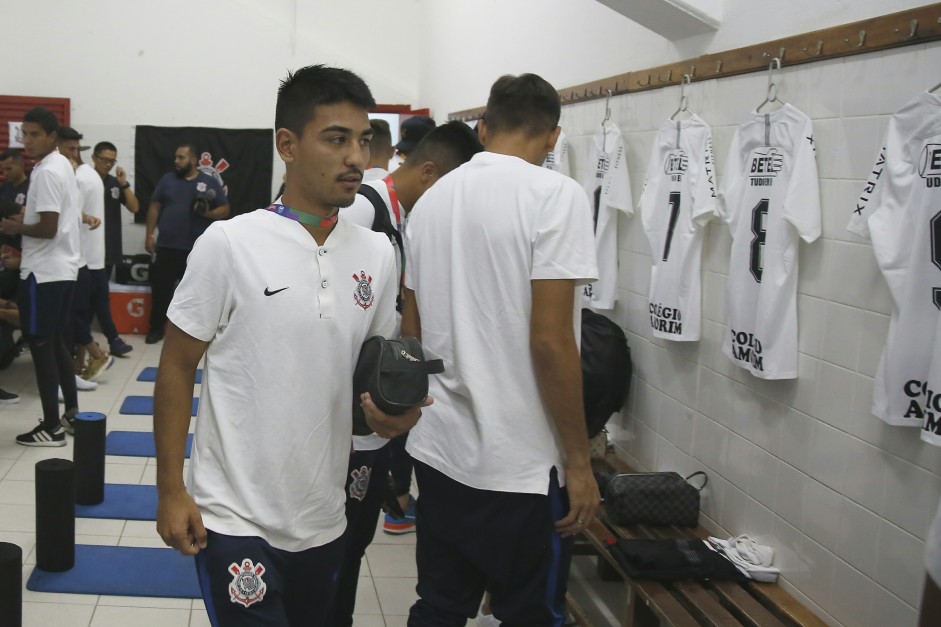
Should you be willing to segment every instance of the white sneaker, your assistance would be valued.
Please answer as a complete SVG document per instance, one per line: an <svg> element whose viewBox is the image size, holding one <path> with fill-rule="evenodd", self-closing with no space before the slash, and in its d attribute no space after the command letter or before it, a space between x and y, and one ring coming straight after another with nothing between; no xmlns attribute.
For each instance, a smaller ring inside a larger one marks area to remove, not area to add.
<svg viewBox="0 0 941 627"><path fill-rule="evenodd" d="M483 610L479 610L478 614L476 618L476 627L498 627L501 625L501 621L497 619L491 614L483 614Z"/></svg>
<svg viewBox="0 0 941 627"><path fill-rule="evenodd" d="M97 389L98 385L96 382L89 382L76 375L76 386L77 390L82 392L93 391ZM58 389L58 403L64 403L64 399L61 386Z"/></svg>
<svg viewBox="0 0 941 627"><path fill-rule="evenodd" d="M706 545L727 557L736 567L742 573L750 579L761 582L775 582L780 572L778 568L772 566L774 555L773 547L758 544L755 540L744 534L725 540L710 536L707 540Z"/></svg>

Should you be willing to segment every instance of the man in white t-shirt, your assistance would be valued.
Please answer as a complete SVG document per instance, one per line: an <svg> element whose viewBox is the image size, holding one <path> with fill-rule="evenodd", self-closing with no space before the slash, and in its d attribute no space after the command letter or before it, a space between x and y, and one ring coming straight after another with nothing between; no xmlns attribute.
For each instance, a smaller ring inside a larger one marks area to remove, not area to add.
<svg viewBox="0 0 941 627"><path fill-rule="evenodd" d="M380 180L389 174L389 163L396 152L392 144L391 130L387 121L380 119L370 119L370 126L374 132L370 147L370 159L363 175L363 182Z"/></svg>
<svg viewBox="0 0 941 627"><path fill-rule="evenodd" d="M278 204L211 225L196 242L168 312L169 323L156 381L154 427L157 448L158 532L168 545L195 558L206 609L219 625L322 625L334 592L343 552L344 484L352 436L352 375L363 341L372 335L388 335L393 330L397 281L393 252L384 236L337 218L338 208L352 203L369 156L370 128L366 110L375 104L366 83L349 71L317 65L290 73L279 89L276 113L276 147L286 166L286 188ZM381 413L365 393L361 401L369 426L384 438L399 435L417 422L420 408L394 418ZM195 372L205 354L204 374L188 477L185 487L182 472Z"/></svg>
<svg viewBox="0 0 941 627"><path fill-rule="evenodd" d="M37 107L25 113L22 124L24 149L37 162L32 172L23 220L2 219L0 232L10 235L23 235L18 302L22 331L27 340L34 364L43 414L40 424L30 432L17 436L16 441L25 446L65 446L65 423L78 412L76 386L71 357L66 341L72 297L79 265L79 232L81 217L77 196L78 191L72 164L56 150L58 119L49 109ZM57 399L60 382L66 410L63 418L59 416Z"/></svg>
<svg viewBox="0 0 941 627"><path fill-rule="evenodd" d="M534 627L562 624L570 540L593 516L601 498L590 468L576 331L580 326L576 290L598 276L589 203L584 191L574 180L540 166L557 141L560 100L552 86L537 75L503 76L493 85L480 131L486 150L436 183L416 204L407 227L406 284L402 334L421 337L427 357L443 359L446 372L430 379L435 403L409 435L408 450L413 457L420 491L417 508L418 600L409 613L411 627L457 625L476 615L484 589L491 591L493 616L507 624Z"/></svg>
<svg viewBox="0 0 941 627"><path fill-rule="evenodd" d="M75 128L64 126L59 130L58 151L73 163L79 192L78 200L83 222L80 232L80 258L78 275L72 305L72 342L75 348L75 371L83 380L77 384L94 381L115 359L95 343L92 336L91 327L95 299L99 297L94 290L100 282L93 280L93 272L104 273L104 230L99 228L104 220L104 183L92 167L82 162L80 141L83 137ZM74 427L70 421L65 430L70 433L74 432Z"/></svg>
<svg viewBox="0 0 941 627"><path fill-rule="evenodd" d="M346 483L347 546L336 597L328 624L332 627L348 627L352 625L361 561L376 532L376 521L388 488L387 478L391 465L394 493L405 516L398 518L386 513L383 531L400 534L414 531L414 499L410 497L411 459L405 450L406 434L390 440L372 434L364 436L354 435ZM454 121L437 127L422 139L403 165L382 179L363 183L352 205L341 209L340 217L372 229L379 210L396 234L415 203L436 181L483 150L475 132L462 122ZM405 260L399 257L401 237L392 237L400 274Z"/></svg>

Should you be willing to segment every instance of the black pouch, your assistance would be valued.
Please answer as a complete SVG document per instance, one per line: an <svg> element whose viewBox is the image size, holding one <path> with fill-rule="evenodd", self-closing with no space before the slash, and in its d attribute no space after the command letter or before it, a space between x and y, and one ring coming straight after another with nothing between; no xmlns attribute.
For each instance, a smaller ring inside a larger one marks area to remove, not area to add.
<svg viewBox="0 0 941 627"><path fill-rule="evenodd" d="M709 480L704 472L698 471L685 479L675 472L664 472L621 474L611 479L606 486L604 502L606 514L611 521L619 525L646 524L658 526L676 526L697 527L700 508L700 492ZM698 488L689 483L688 479L701 474L704 480L702 485Z"/></svg>
<svg viewBox="0 0 941 627"><path fill-rule="evenodd" d="M374 336L364 341L353 376L353 435L367 435L373 432L366 423L364 412L360 405L360 395L364 392L369 392L373 401L380 410L391 415L399 415L423 402L428 393L428 375L444 372L443 362L439 359L426 361L419 341L412 337L386 339L380 336Z"/></svg>

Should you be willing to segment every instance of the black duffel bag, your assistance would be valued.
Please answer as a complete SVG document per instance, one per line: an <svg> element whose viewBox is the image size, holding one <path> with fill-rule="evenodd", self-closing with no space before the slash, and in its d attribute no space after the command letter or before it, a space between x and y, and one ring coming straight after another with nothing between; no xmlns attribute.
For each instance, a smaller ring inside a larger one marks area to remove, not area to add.
<svg viewBox="0 0 941 627"><path fill-rule="evenodd" d="M360 395L364 392L369 392L373 401L380 410L391 415L399 415L422 403L428 394L428 375L444 372L443 362L439 359L426 361L420 342L414 337L387 339L380 336L374 336L364 341L353 376L353 435L367 435L373 432L367 424L360 403Z"/></svg>

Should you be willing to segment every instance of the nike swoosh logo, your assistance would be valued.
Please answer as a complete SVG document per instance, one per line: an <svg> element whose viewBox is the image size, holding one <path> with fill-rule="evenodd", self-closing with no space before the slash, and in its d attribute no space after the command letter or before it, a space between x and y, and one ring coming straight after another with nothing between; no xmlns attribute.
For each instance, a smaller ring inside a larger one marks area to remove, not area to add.
<svg viewBox="0 0 941 627"><path fill-rule="evenodd" d="M270 289L266 287L263 293L267 296L271 296L287 289L290 287L286 287L278 289L273 291L269 290Z"/></svg>

